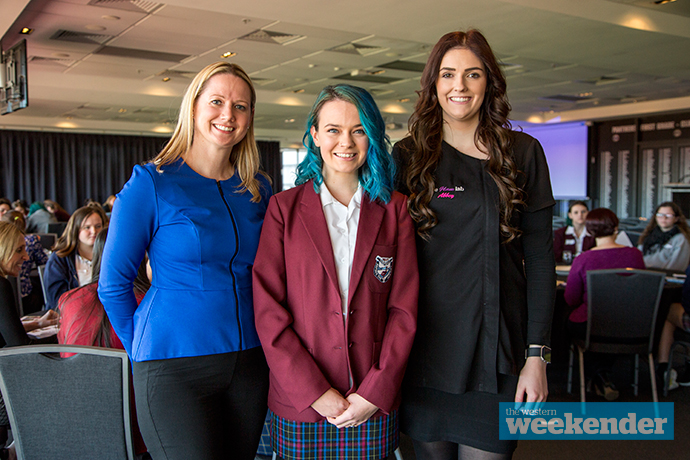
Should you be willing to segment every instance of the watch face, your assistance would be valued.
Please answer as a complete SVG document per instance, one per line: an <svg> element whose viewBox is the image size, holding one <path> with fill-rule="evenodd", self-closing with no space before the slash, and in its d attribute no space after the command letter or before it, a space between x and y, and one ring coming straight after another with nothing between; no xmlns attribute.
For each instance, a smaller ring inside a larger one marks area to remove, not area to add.
<svg viewBox="0 0 690 460"><path fill-rule="evenodd" d="M544 361L548 363L551 363L551 349L547 347L544 347L540 350L542 350L542 356L541 356Z"/></svg>

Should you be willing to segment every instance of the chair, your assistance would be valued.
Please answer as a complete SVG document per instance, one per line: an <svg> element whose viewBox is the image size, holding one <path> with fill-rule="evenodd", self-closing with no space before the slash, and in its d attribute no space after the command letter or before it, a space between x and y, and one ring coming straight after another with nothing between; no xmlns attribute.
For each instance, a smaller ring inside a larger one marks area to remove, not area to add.
<svg viewBox="0 0 690 460"><path fill-rule="evenodd" d="M639 364L639 354L647 353L654 402L658 401L654 363L652 354L655 325L659 304L665 281L665 273L632 269L588 270L587 275L588 319L585 339L572 339L579 352L580 391L581 401L585 401L584 351L618 354L635 354L634 385L634 395L638 396ZM574 348L571 346L568 377L568 393L572 387L572 380Z"/></svg>
<svg viewBox="0 0 690 460"><path fill-rule="evenodd" d="M44 301L44 305L47 305L47 296L44 271L45 273L45 265L40 265L36 267L38 272Z"/></svg>
<svg viewBox="0 0 690 460"><path fill-rule="evenodd" d="M45 233L50 233L58 235L62 235L67 225L67 222L58 222L56 223L49 223L47 224Z"/></svg>
<svg viewBox="0 0 690 460"><path fill-rule="evenodd" d="M125 351L93 347L62 345L30 345L0 350L0 386L7 410L15 443L18 460L44 459L59 460L134 460L134 454L130 422L129 375L129 361ZM59 353L78 353L68 358L61 358Z"/></svg>
<svg viewBox="0 0 690 460"><path fill-rule="evenodd" d="M58 237L58 235L54 233L40 233L36 235L38 236L43 249L50 250L54 245Z"/></svg>
<svg viewBox="0 0 690 460"><path fill-rule="evenodd" d="M690 356L690 333L676 327L674 334L674 341L670 349L668 363L665 376L663 390L663 395L668 397L669 385L669 378L674 360L674 356L677 352L682 351L687 361Z"/></svg>

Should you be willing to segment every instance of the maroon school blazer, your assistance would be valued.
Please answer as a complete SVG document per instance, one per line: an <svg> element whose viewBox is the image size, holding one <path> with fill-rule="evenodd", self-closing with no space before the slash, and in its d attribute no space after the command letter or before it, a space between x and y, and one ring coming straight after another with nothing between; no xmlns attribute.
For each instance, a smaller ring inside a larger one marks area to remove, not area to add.
<svg viewBox="0 0 690 460"><path fill-rule="evenodd" d="M279 417L304 422L316 422L324 419L309 406L332 386L344 396L355 392L387 413L399 406L400 387L415 333L419 284L414 229L406 207L406 197L395 191L389 204L371 200L363 194L349 290L347 325L343 324L341 301L332 246L319 195L314 191L313 182L309 182L271 197L265 218L253 272L254 305L257 330L271 371L268 405ZM352 371L353 383L350 387L348 369Z"/></svg>

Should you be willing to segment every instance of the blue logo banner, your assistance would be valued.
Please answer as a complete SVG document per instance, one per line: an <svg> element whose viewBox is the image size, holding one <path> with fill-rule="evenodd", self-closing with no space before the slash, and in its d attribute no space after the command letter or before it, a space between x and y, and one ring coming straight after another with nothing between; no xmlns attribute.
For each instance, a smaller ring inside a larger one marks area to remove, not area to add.
<svg viewBox="0 0 690 460"><path fill-rule="evenodd" d="M500 403L499 414L500 425L499 439L504 440L518 439L529 440L574 440L578 439L587 440L638 440L642 439L657 440L674 440L674 403L631 402L627 403L602 402L569 403L555 402L553 403L525 403L521 405L514 403Z"/></svg>

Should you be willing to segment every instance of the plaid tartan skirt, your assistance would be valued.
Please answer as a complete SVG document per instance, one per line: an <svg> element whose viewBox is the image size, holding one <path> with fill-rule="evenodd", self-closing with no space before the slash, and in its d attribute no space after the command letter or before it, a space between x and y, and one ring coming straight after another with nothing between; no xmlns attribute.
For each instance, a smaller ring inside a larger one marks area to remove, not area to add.
<svg viewBox="0 0 690 460"><path fill-rule="evenodd" d="M357 427L339 429L325 420L315 423L301 422L284 419L270 411L272 448L278 456L286 460L376 460L388 457L398 446L399 440L398 413L396 409L387 415L372 418L363 424Z"/></svg>

